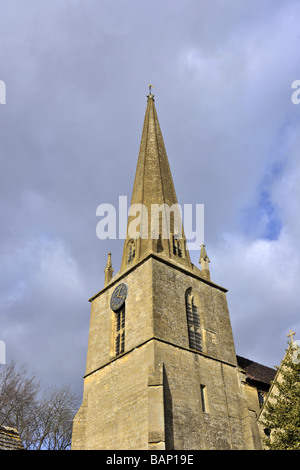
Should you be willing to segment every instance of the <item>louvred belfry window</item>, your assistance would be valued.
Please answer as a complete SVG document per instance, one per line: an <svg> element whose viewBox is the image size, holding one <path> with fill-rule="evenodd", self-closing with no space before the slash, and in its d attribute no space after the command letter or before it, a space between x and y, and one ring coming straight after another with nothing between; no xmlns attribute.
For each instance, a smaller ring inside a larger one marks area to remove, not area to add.
<svg viewBox="0 0 300 470"><path fill-rule="evenodd" d="M189 340L189 344L190 348L195 350L202 351L202 341L201 330L200 319L197 305L195 303L191 288L186 293L186 310L188 329Z"/></svg>
<svg viewBox="0 0 300 470"><path fill-rule="evenodd" d="M184 252L183 245L183 241L180 239L175 235L172 236L173 250L173 254L178 256L180 258L184 258Z"/></svg>
<svg viewBox="0 0 300 470"><path fill-rule="evenodd" d="M135 257L135 240L131 239L132 240L129 240L127 247L127 262L130 263Z"/></svg>

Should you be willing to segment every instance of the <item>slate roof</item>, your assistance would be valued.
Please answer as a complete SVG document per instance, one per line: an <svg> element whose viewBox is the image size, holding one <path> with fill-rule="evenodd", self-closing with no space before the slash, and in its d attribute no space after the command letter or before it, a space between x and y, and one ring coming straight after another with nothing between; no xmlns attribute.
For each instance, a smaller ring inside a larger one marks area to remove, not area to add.
<svg viewBox="0 0 300 470"><path fill-rule="evenodd" d="M246 358L240 357L242 356L237 356L237 360L238 364L241 368L245 370L247 378L254 381L269 385L272 380L274 380L276 374L276 370L272 368L263 365Z"/></svg>
<svg viewBox="0 0 300 470"><path fill-rule="evenodd" d="M18 432L16 429L10 427L2 426L0 424L0 450L20 450L24 449L23 445Z"/></svg>

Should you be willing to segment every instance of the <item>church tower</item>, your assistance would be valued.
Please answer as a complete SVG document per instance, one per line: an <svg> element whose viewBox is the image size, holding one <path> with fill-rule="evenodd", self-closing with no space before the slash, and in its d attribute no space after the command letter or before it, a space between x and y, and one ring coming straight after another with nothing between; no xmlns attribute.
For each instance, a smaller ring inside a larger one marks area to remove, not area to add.
<svg viewBox="0 0 300 470"><path fill-rule="evenodd" d="M110 253L105 270L105 284L103 289L91 298L90 328L82 404L74 419L73 428L72 449L141 450L260 449L259 434L255 417L248 403L243 371L238 367L226 297L227 290L212 281L209 270L209 259L203 244L200 253L201 270L191 263L180 215L176 210L177 200L167 156L155 107L154 97L150 88L144 122L125 241L120 271L113 276L113 272Z"/></svg>

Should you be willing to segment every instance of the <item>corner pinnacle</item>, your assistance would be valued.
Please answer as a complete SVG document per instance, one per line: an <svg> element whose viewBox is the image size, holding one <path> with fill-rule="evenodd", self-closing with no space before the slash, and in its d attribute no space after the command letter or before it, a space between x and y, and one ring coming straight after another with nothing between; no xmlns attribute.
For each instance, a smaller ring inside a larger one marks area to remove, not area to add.
<svg viewBox="0 0 300 470"><path fill-rule="evenodd" d="M105 280L104 285L106 286L110 281L112 279L113 273L114 269L113 271L111 260L111 253L109 252L106 266L104 270L105 276Z"/></svg>
<svg viewBox="0 0 300 470"><path fill-rule="evenodd" d="M210 260L206 252L204 243L203 245L202 243L201 247L199 263L201 264L201 269L203 273L204 276L208 279L210 279L210 275L209 266Z"/></svg>

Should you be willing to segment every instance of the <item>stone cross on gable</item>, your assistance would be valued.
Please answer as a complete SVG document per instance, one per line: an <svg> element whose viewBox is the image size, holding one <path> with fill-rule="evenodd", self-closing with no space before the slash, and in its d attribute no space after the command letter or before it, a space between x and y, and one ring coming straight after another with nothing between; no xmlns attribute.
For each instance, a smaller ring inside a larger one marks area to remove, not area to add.
<svg viewBox="0 0 300 470"><path fill-rule="evenodd" d="M290 336L290 341L293 342L293 336L297 333L293 332L291 331L293 330L289 330L289 334L287 335L288 339Z"/></svg>

